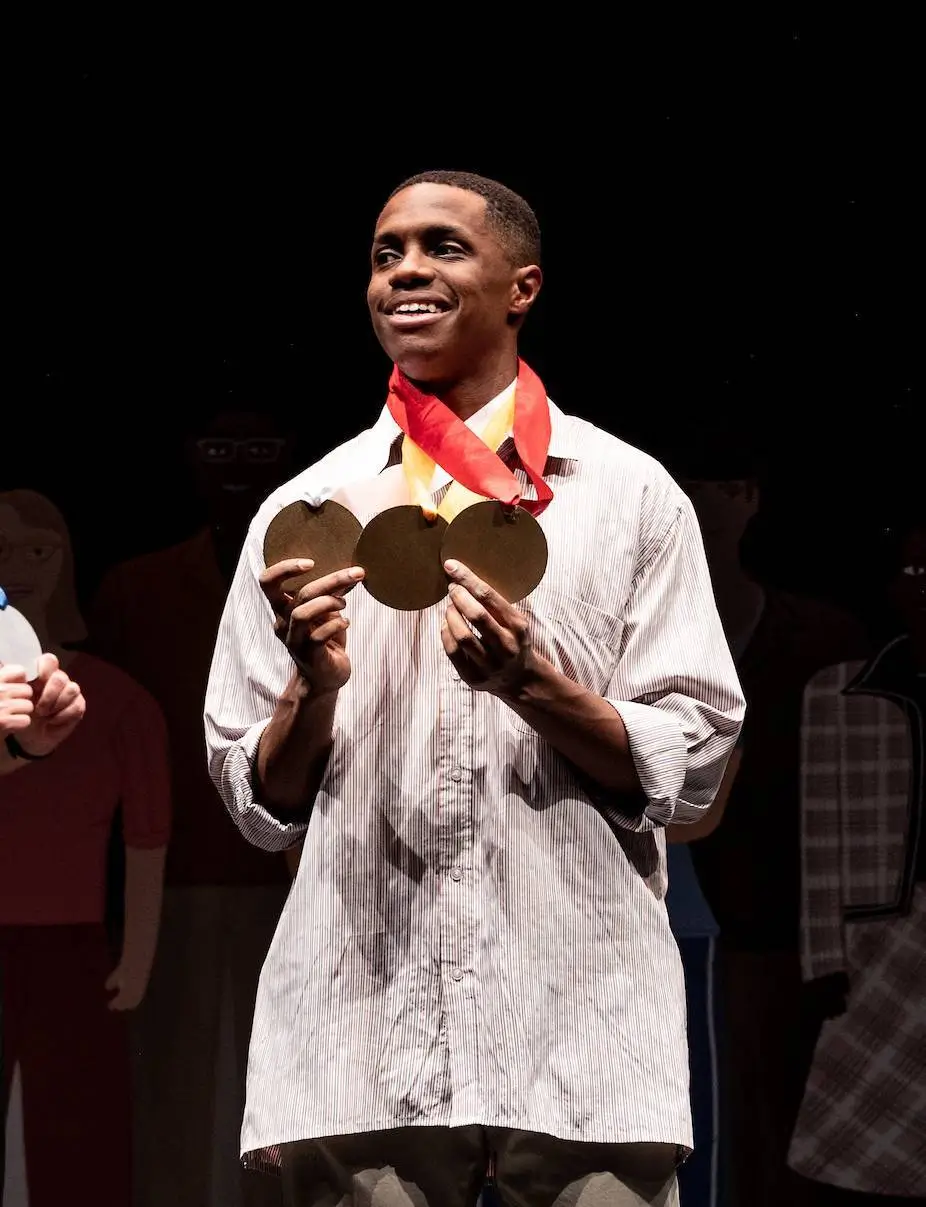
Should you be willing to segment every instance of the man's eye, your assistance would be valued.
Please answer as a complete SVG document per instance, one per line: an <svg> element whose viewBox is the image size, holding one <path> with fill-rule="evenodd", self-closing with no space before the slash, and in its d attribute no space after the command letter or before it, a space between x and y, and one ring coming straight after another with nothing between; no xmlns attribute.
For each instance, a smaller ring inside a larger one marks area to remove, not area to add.
<svg viewBox="0 0 926 1207"><path fill-rule="evenodd" d="M458 244L444 240L436 249L436 254L441 255L454 255L463 253L463 248Z"/></svg>
<svg viewBox="0 0 926 1207"><path fill-rule="evenodd" d="M390 262L399 257L395 250L387 248L383 248L378 250L374 253L373 260L375 265L380 266Z"/></svg>

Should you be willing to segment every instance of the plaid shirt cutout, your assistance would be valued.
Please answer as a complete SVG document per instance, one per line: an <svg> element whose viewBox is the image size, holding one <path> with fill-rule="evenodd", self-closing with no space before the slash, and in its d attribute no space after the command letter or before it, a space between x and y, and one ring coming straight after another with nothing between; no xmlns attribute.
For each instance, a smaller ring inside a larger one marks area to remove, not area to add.
<svg viewBox="0 0 926 1207"><path fill-rule="evenodd" d="M837 972L848 973L851 987L846 1014L824 1023L791 1146L790 1165L805 1176L851 1190L905 1196L926 1194L926 886L914 884L916 846L922 840L923 716L916 703L899 692L886 668L904 662L904 638L891 643L870 664L844 663L819 672L805 690L802 732L802 965L807 981Z"/></svg>

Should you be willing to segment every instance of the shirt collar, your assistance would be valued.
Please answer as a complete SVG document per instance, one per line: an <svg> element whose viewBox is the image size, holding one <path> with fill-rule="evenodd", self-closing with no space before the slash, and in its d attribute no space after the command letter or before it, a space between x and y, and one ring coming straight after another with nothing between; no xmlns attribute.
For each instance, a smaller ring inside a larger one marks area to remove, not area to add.
<svg viewBox="0 0 926 1207"><path fill-rule="evenodd" d="M578 445L570 418L565 414L548 397L551 425L551 437L547 457L567 459L575 459L578 455ZM381 449L382 459L380 469L391 463L394 447L399 447L403 432L385 405L371 432L377 447ZM487 408L502 404L509 388L504 391L476 414L483 415ZM486 422L491 415L485 415Z"/></svg>

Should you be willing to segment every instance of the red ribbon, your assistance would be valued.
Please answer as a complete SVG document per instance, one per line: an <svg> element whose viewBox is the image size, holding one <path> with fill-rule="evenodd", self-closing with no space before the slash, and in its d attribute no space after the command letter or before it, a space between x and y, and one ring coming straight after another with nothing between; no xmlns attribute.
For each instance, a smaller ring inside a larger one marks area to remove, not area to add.
<svg viewBox="0 0 926 1207"><path fill-rule="evenodd" d="M518 480L494 450L488 448L445 403L435 396L423 393L395 365L390 378L387 407L401 430L438 465L469 490L511 506L519 505L536 517L552 500L554 494L543 478L551 436L551 424L546 391L539 377L519 358L514 411L513 440L523 467L536 492L536 499L522 499Z"/></svg>

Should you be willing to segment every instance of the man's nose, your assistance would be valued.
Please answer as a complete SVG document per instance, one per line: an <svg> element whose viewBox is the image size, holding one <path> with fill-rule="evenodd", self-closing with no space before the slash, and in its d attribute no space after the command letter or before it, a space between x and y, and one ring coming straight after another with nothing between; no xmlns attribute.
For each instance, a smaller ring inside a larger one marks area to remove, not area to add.
<svg viewBox="0 0 926 1207"><path fill-rule="evenodd" d="M390 284L394 287L405 287L422 282L430 282L435 277L429 258L418 248L409 248L400 260L394 262L390 276Z"/></svg>

